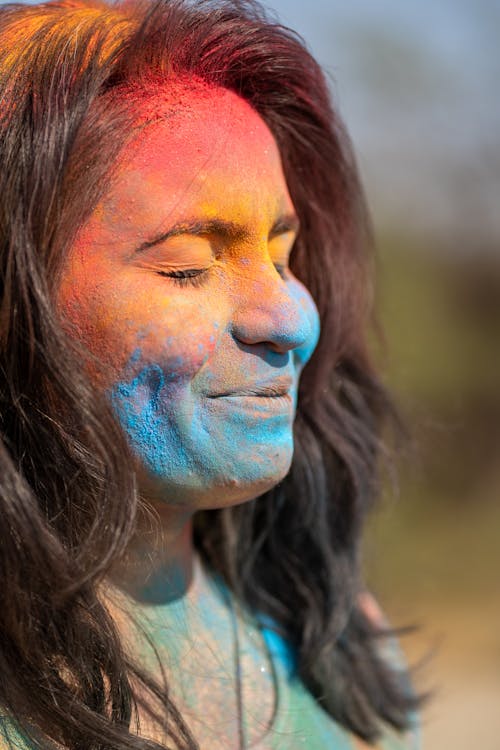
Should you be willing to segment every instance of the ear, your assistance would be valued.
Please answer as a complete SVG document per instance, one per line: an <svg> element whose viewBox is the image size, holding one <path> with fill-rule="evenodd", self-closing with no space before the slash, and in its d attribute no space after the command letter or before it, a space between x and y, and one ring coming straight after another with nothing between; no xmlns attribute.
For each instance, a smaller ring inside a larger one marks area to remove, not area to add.
<svg viewBox="0 0 500 750"><path fill-rule="evenodd" d="M384 628L388 627L388 623L381 609L373 595L368 591L363 591L358 596L358 603L359 607L373 625L379 628Z"/></svg>

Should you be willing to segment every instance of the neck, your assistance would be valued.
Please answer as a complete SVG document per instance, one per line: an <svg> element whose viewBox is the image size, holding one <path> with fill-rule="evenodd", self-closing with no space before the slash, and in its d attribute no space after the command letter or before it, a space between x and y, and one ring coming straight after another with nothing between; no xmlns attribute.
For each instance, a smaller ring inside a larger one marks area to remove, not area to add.
<svg viewBox="0 0 500 750"><path fill-rule="evenodd" d="M184 509L180 509L165 505L154 505L142 513L134 536L124 557L112 572L110 577L113 584L138 603L153 605L158 604L166 604L184 596L188 590L192 580L193 568L192 514Z"/></svg>

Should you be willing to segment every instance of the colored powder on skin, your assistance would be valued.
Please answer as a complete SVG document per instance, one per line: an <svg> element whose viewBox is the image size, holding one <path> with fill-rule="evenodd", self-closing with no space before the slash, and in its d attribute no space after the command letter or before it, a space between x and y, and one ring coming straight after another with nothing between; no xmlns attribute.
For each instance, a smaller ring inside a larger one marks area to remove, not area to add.
<svg viewBox="0 0 500 750"><path fill-rule="evenodd" d="M204 463L205 470L200 472L200 482L209 481L227 466L236 466L239 482L259 481L266 472L273 471L272 456L267 450L262 457L263 445L276 450L283 442L291 447L292 433L290 423L278 429L270 425L267 405L255 406L255 414L234 407L218 405L204 397L201 404L195 404L190 423L184 424L180 417L171 416L172 404L175 400L175 382L180 374L170 362L168 373L158 364L150 363L140 367L141 350L137 348L131 357L123 378L112 387L110 397L114 409L135 453L154 476L168 478L174 475L179 479L192 468L197 454ZM296 388L292 399L296 402ZM138 373L127 377L127 372Z"/></svg>
<svg viewBox="0 0 500 750"><path fill-rule="evenodd" d="M283 175L277 146L267 126L244 100L224 89L199 99L200 88L188 90L173 86L186 106L176 122L156 122L125 148L110 189L81 231L70 253L61 290L61 304L96 360L109 365L114 374L104 374L102 382L134 452L150 478L161 479L161 497L188 503L192 500L215 504L227 495L228 501L251 499L281 480L289 469L293 452L293 405L271 404L264 399L214 398L232 388L247 390L251 385L286 373L292 379L291 396L296 406L298 375L317 343L320 324L313 300L298 280L280 281L276 266L286 266L294 235L291 231L270 235L280 218L287 219L294 210ZM207 236L188 235L150 242L177 223L215 220L241 228L243 235L229 238L218 230ZM200 289L179 289L163 276L176 261L183 267L213 267ZM172 91L164 86L161 102L146 100L143 120L171 105ZM141 107L134 107L134 113L141 117Z"/></svg>
<svg viewBox="0 0 500 750"><path fill-rule="evenodd" d="M227 95L226 90L201 78L194 74L155 74L151 72L147 77L141 78L140 82L132 81L123 84L111 91L111 96L116 99L128 109L136 113L135 122L138 127L162 121L176 114L181 114L185 121L199 116L200 106L212 106L215 98Z"/></svg>
<svg viewBox="0 0 500 750"><path fill-rule="evenodd" d="M110 394L112 404L121 424L127 435L134 450L145 462L154 475L163 475L174 460L172 453L167 451L164 429L162 409L160 398L161 392L168 380L175 380L177 373L175 369L171 369L167 376L159 364L149 364L142 368L138 374L129 381L122 380L113 387ZM127 369L133 368L141 358L141 351L138 347L132 355ZM184 454L182 463L186 462L187 458Z"/></svg>

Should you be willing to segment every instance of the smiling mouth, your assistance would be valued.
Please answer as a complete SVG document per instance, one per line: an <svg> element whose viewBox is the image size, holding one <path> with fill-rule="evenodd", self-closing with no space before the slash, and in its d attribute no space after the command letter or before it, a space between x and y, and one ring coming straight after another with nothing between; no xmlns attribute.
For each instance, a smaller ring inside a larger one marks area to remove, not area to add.
<svg viewBox="0 0 500 750"><path fill-rule="evenodd" d="M276 395L271 395L263 393L255 394L256 393L247 394L237 393L235 394L227 394L216 399L217 402L236 412L241 409L255 415L267 416L274 415L289 419L292 415L294 405L294 401L291 394L287 393Z"/></svg>
<svg viewBox="0 0 500 750"><path fill-rule="evenodd" d="M267 398L281 398L286 397L290 395L287 391L281 389L273 388L264 389L258 390L257 389L251 390L250 389L236 392L232 392L227 394L223 394L224 396L239 397L251 397L264 399Z"/></svg>
<svg viewBox="0 0 500 750"><path fill-rule="evenodd" d="M235 399L245 398L250 399L254 399L262 402L269 401L280 401L288 403L292 403L292 397L289 393L275 395L277 394L270 395L261 393L257 394L253 393L249 394L235 393L237 394L227 394L222 397L226 398Z"/></svg>
<svg viewBox="0 0 500 750"><path fill-rule="evenodd" d="M282 376L271 381L252 384L247 387L235 388L216 394L211 395L212 398L218 397L237 396L257 397L262 398L272 398L287 397L291 400L290 391L294 380L288 376Z"/></svg>

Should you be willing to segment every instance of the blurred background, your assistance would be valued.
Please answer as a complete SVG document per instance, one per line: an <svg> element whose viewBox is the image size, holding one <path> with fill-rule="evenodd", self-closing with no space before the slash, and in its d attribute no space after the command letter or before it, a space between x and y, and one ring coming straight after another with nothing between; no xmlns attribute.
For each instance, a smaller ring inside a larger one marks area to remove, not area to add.
<svg viewBox="0 0 500 750"><path fill-rule="evenodd" d="M333 96L352 136L374 221L379 254L377 295L379 314L386 331L388 353L379 356L386 381L396 395L414 442L398 459L399 488L388 482L382 506L372 521L364 555L368 579L394 626L415 623L421 628L401 641L411 664L430 654L416 680L421 689L434 688L434 697L423 714L423 747L427 750L500 750L500 92L500 2L496 0L421 0L417 3L394 0L267 0L282 22L301 34L330 77Z"/></svg>

